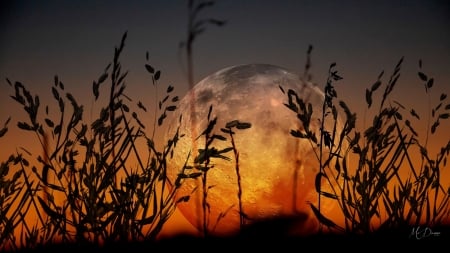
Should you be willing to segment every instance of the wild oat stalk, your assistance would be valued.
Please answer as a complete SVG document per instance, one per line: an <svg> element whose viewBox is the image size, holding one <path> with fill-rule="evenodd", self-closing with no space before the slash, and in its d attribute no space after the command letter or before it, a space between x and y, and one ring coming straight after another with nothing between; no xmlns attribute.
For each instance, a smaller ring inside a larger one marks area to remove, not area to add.
<svg viewBox="0 0 450 253"><path fill-rule="evenodd" d="M181 42L179 46L180 49L185 49L186 56L187 76L189 88L190 103L189 106L191 123L190 128L192 139L192 148L195 152L198 148L195 139L198 134L196 127L197 126L196 117L196 107L195 100L196 102L195 92L193 92L194 84L194 61L193 57L194 53L194 43L199 35L205 32L208 25L222 26L227 22L226 21L213 18L201 18L200 15L206 8L212 7L216 2L207 0L209 1L200 0L202 1L188 0L188 23L186 40Z"/></svg>
<svg viewBox="0 0 450 253"><path fill-rule="evenodd" d="M168 181L166 158L173 155L173 149L182 135L177 131L161 150L157 149L154 144L156 126L161 126L168 113L176 110L177 96L171 97L173 86L168 86L166 95L155 108L155 121L151 135L147 134L139 115L126 102L132 100L124 93L127 71L123 72L120 60L127 35L125 31L119 46L115 48L113 60L92 86L95 102L99 98L102 84L110 77L108 104L100 109L99 117L89 124L83 121L84 106L79 104L73 95L65 90L64 84L55 75L55 83L52 89L52 94L57 104L58 111L50 111L49 107L45 107L45 115L39 114L40 104L39 97L31 94L22 83L6 81L16 92L11 97L22 106L29 116L29 121L18 122L18 126L21 130L34 132L45 153L37 157L30 173L28 161L19 153L2 163L0 205L0 224L1 232L0 248L18 248L14 231L21 227L20 245L25 246L52 243L60 243L77 241L98 244L111 241L155 239L179 202L190 200L188 195L175 200L175 193L181 185L182 178L196 178L198 174L187 174L188 164L182 168L178 178L173 182ZM212 1L196 3L189 1L189 16L188 39L181 47L187 47L189 82L193 87L193 43L196 37L204 31L205 25L210 24L221 26L226 22L215 19L198 19L199 12L206 7L214 5ZM156 86L161 74L161 70L156 70L149 64L145 64L145 69L150 73L155 90L155 102L158 98ZM28 224L24 214L30 210L36 212L38 218L35 224ZM21 183L12 183L6 177L10 168L20 163L20 167L12 178ZM138 146L142 143L147 143L148 153L144 154ZM146 107L140 100L137 105L141 112L146 113ZM0 136L4 136L7 131L7 122L0 132ZM136 167L130 167L129 160L137 161ZM22 207L16 211L12 211L11 206ZM157 120L157 108L161 113ZM167 190L168 183L172 186Z"/></svg>
<svg viewBox="0 0 450 253"><path fill-rule="evenodd" d="M194 74L193 53L193 49L194 42L199 35L203 33L208 25L222 26L226 23L224 20L220 20L212 18L199 18L200 13L205 9L212 6L216 3L213 1L199 1L197 4L195 0L188 0L188 17L187 40L180 42L180 48L185 48L186 52L187 69L187 73L189 88L189 90L192 90L194 86ZM195 94L193 91L191 94L190 112L191 114L191 130L193 138L198 135L195 129L196 123L194 115L196 110L195 105ZM193 140L193 144L195 143Z"/></svg>
<svg viewBox="0 0 450 253"><path fill-rule="evenodd" d="M435 159L431 159L425 146L420 144L418 136L409 119L404 119L400 111L407 109L397 101L391 102L389 98L400 76L400 71L403 58L401 58L389 79L382 95L378 112L373 119L373 124L364 131L362 141L360 132L355 130L356 114L352 113L344 101L338 101L346 116L343 129L336 133L337 111L331 100L337 96L330 81L341 79L332 70L334 63L330 66L329 76L325 90L325 98L323 106L319 142L309 127L311 122L312 106L300 99L295 91L291 90L287 93L288 97L287 107L296 114L303 126L303 130L290 130L293 137L308 139L312 145L317 144L320 152L316 156L319 162L320 170L316 178L316 190L319 194L318 207L311 206L320 223L330 227L338 228L337 224L321 214L320 203L320 195L336 201L342 211L344 217L345 231L352 233L365 234L373 232L376 228L381 231L385 229L398 229L406 226L422 224L434 226L448 218L450 213L449 190L441 185L440 170L445 167L450 148L450 142L442 148ZM441 112L447 94L441 94L439 103L432 111L434 121L430 130L432 135L441 121L450 117L448 112ZM369 109L373 103L373 95L382 85L383 70L377 80L366 92L366 102ZM418 146L424 165L418 167L413 163L412 146ZM335 128L331 134L324 129L325 117L331 112ZM433 80L419 70L419 77L424 82L427 93L433 84ZM321 185L323 177L333 192L324 192ZM356 156L356 164L349 165L348 160L350 156ZM408 113L419 120L419 117L414 109L410 109ZM402 176L401 170L409 170L411 176L407 177ZM329 152L322 154L326 146ZM444 110L450 110L448 105Z"/></svg>
<svg viewBox="0 0 450 253"><path fill-rule="evenodd" d="M319 233L322 233L322 225L326 225L327 227L340 229L335 223L321 214L321 200L322 196L335 199L337 198L336 191L331 181L336 177L332 171L328 172L325 170L330 168L330 164L334 160L336 161L341 158L342 149L344 146L342 135L340 139L337 132L338 120L337 110L332 101L338 96L334 88L333 83L342 79L334 69L336 65L334 62L329 69L327 83L325 87L325 95L321 112L319 134L319 139L317 139L314 129L311 129L310 124L312 123L313 107L311 103L305 101L299 97L295 90L289 89L287 93L288 101L285 106L296 114L301 124L301 129L292 129L290 133L294 137L308 140L315 155L319 163L319 171L315 179L315 187L318 194L317 208L313 203L309 203L313 211L319 219ZM327 192L322 190L322 182L324 178L330 185L332 192ZM325 129L327 122L331 122L332 129ZM340 167L335 167L338 173L340 173ZM285 93L281 86L281 92Z"/></svg>
<svg viewBox="0 0 450 253"><path fill-rule="evenodd" d="M203 227L202 231L205 237L208 236L209 228L209 220L210 208L209 204L207 200L208 192L210 188L207 183L207 179L208 171L215 167L211 163L211 159L216 158L223 159L229 161L231 159L224 155L224 154L232 150L231 148L227 148L219 150L213 146L211 146L215 140L220 141L224 141L227 139L221 135L212 133L217 122L217 117L212 118L211 112L214 107L210 106L207 117L208 123L207 127L203 131L196 139L203 137L205 142L204 143L204 147L198 150L198 154L194 160L194 168L199 171L201 175L202 189L202 213L203 221L202 223Z"/></svg>
<svg viewBox="0 0 450 253"><path fill-rule="evenodd" d="M72 94L65 91L65 86L56 75L52 91L53 97L57 103L59 112L51 112L47 105L44 116L40 114L39 96L33 96L20 81L13 84L8 82L15 92L12 98L22 106L29 116L29 122L18 122L18 127L23 130L34 132L45 151L43 155L36 158L37 164L28 169L29 163L22 155L12 156L6 163L2 163L2 179L0 201L1 212L0 218L6 229L2 229L1 244L2 249L8 240L12 248L17 248L14 231L22 226L20 241L23 246L42 244L71 242L100 244L115 241L154 240L180 201L187 201L187 198L175 199L175 193L181 184L180 178L175 180L175 186L167 190L168 179L166 159L173 154L173 148L181 137L177 131L160 152L154 145L154 131L149 138L138 113L125 102L132 101L124 92L127 72L122 72L120 56L124 48L127 33L125 31L119 47L115 48L111 74L109 70L112 64L107 65L102 75L93 82L93 93L95 101L99 98L102 84L111 76L108 104L100 109L98 118L89 124L83 121L84 106L78 103ZM160 127L169 112L176 110L177 97L170 97L174 87L168 85L166 97L159 102L159 109L162 113L157 122ZM14 183L4 179L11 165L21 164L21 168L14 175ZM146 68L151 75L155 87L162 73L146 63ZM25 212L31 210L37 212L38 218L36 224L31 224L25 218ZM140 102L136 106L145 113L147 108ZM12 202L20 207L15 211L11 211ZM0 132L2 136L7 132L6 123ZM147 154L139 145L143 143L147 145ZM136 161L137 165L132 167L129 161Z"/></svg>
<svg viewBox="0 0 450 253"><path fill-rule="evenodd" d="M251 127L251 123L243 122L239 122L238 120L235 120L228 122L225 127L226 128L221 128L221 131L229 135L230 136L232 148L235 160L235 168L237 179L238 191L237 195L239 206L239 220L240 230L243 230L242 229L245 224L244 218L248 218L247 217L244 211L242 203L242 194L241 177L239 165L239 154L234 138L235 132L233 132L233 128L235 128L239 130L247 129Z"/></svg>
<svg viewBox="0 0 450 253"><path fill-rule="evenodd" d="M29 247L34 246L37 240L37 231L31 227L28 226L25 221L25 215L33 204L32 197L27 189L27 186L22 177L26 177L25 171L29 166L29 162L19 153L16 155L12 155L4 162L0 163L0 250L18 250L21 246ZM24 237L20 236L17 238L17 233L14 232L20 229L24 231ZM6 123L3 129L6 129ZM9 172L16 171L13 173Z"/></svg>
<svg viewBox="0 0 450 253"><path fill-rule="evenodd" d="M244 224L245 214L243 210L242 201L242 191L239 168L239 155L238 150L234 141L234 135L233 128L240 129L246 129L251 127L251 123L241 122L237 120L233 120L227 123L225 127L220 129L223 133L230 135L232 146L221 149L216 148L215 143L227 141L227 138L220 134L215 133L215 128L218 120L217 116L212 117L213 106L211 105L208 112L207 119L207 126L195 140L198 141L200 137L204 139L204 143L202 148L198 149L198 155L194 158L193 165L189 165L185 166L185 173L181 173L182 178L201 178L201 186L202 220L202 232L204 237L209 236L209 232L214 231L221 219L224 218L230 209L225 210L218 215L215 224L211 224L210 219L211 212L210 211L211 207L208 201L208 193L213 187L208 184L208 172L212 169L222 169L216 167L216 163L213 163L213 159L219 159L227 161L232 161L226 154L232 151L235 157L235 165L237 178L240 221L241 228ZM194 191L199 190L196 187Z"/></svg>

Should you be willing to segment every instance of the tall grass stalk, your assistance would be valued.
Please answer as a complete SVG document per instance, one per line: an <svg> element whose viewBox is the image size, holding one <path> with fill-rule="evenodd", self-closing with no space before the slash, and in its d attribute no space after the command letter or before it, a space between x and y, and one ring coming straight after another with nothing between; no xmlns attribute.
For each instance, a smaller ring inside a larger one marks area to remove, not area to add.
<svg viewBox="0 0 450 253"><path fill-rule="evenodd" d="M200 0L202 1L188 0L188 11L187 34L186 39L180 43L180 48L185 49L186 57L187 77L189 88L190 103L189 104L191 124L190 128L192 139L192 149L195 153L198 148L195 139L198 134L197 130L196 107L196 98L195 93L193 90L195 84L194 77L194 43L199 35L205 32L208 25L223 26L226 22L222 20L211 18L201 18L200 15L206 8L212 7L215 3L214 1L208 1ZM201 224L200 219L201 215L199 212L197 224ZM203 208L196 208L199 210L204 209L203 204L198 204Z"/></svg>
<svg viewBox="0 0 450 253"><path fill-rule="evenodd" d="M125 80L128 72L122 72L120 57L125 45L127 32L124 32L119 47L115 47L113 62L107 66L99 78L93 81L92 89L95 102L100 97L105 82L109 76L111 81L107 105L100 109L98 118L89 123L83 120L84 109L70 92L66 92L64 85L56 75L51 91L59 111L51 111L52 107L46 106L43 114L38 94L33 96L23 83L7 81L15 92L10 97L20 105L28 115L28 121L20 121L16 124L21 131L34 132L45 153L35 156L24 149L25 154L17 153L1 164L0 205L1 249L15 249L55 243L70 243L74 242L100 245L106 243L118 241L128 241L155 240L180 201L188 201L184 198L175 199L175 193L181 185L181 178L175 179L174 186L168 190L167 166L166 159L173 154L173 148L180 137L178 130L160 151L154 144L154 132L149 135L145 126L140 119L140 115L147 112L146 106L140 101L134 107L127 104L133 100L125 94ZM164 99L159 102L160 115L157 121L158 127L162 125L168 113L175 111L178 97L172 97L173 87L168 85ZM150 64L145 64L155 88L162 72L154 69ZM26 213L36 212L36 220L27 220ZM1 131L1 136L6 135L8 119ZM8 178L10 171L15 171L11 179ZM36 161L29 162L25 155ZM136 161L136 165L132 165L130 161Z"/></svg>
<svg viewBox="0 0 450 253"><path fill-rule="evenodd" d="M379 108L373 119L373 123L362 134L356 130L356 114L352 112L343 100L338 103L345 115L344 125L341 129L337 129L339 112L333 101L338 97L332 82L343 79L333 69L337 64L330 64L329 76L325 88L325 97L322 109L321 125L318 139L310 128L312 109L312 105L300 99L295 91L289 90L287 94L288 100L286 107L295 113L302 126L300 129L291 129L291 135L296 138L307 139L314 146L318 147L316 155L319 162L320 170L316 177L316 190L319 194L317 207L311 202L310 206L321 224L327 227L350 233L363 234L392 229L402 229L415 225L439 226L450 217L450 206L449 202L450 190L441 184L440 170L445 166L450 150L450 141L442 147L435 159L431 158L426 146L429 133L434 134L441 121L449 118L449 106L444 107L447 94L441 94L439 101L431 113L433 122L426 134L425 144L422 144L418 133L410 122L421 119L414 108L408 109L397 101L389 99L399 79L403 58L401 58L388 80L380 99ZM344 221L343 228L328 218L321 210L321 197L333 200L341 209ZM366 90L366 104L369 109L374 104L373 95L382 85L383 70L372 86ZM427 94L435 81L419 70L418 75L424 84ZM334 126L331 132L323 127L326 120L330 120ZM416 156L422 159L422 165L417 165L412 159ZM406 112L412 119L405 118L401 112ZM350 158L355 158L356 164L349 164ZM323 178L327 187L323 187ZM322 232L321 225L318 232ZM418 154L413 150L419 150Z"/></svg>
<svg viewBox="0 0 450 253"><path fill-rule="evenodd" d="M251 123L245 122L239 122L238 120L234 120L229 122L225 126L225 128L221 128L221 131L229 135L231 143L235 161L235 168L237 180L237 188L238 186L237 196L239 208L239 222L240 230L242 230L245 224L245 219L247 217L244 211L242 200L242 192L243 190L241 184L241 177L239 165L239 153L234 138L235 132L232 132L234 128L238 130L246 129L251 127Z"/></svg>

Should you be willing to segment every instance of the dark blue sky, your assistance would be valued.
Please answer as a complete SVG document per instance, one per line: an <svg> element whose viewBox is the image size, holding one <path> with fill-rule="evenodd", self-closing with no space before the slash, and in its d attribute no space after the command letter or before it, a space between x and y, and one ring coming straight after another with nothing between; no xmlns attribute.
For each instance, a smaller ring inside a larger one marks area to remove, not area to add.
<svg viewBox="0 0 450 253"><path fill-rule="evenodd" d="M227 66L249 63L267 63L282 66L300 74L303 70L308 44L315 46L312 52L312 68L313 80L323 87L329 66L333 62L337 62L337 69L344 78L337 86L338 93L356 112L363 106L365 89L373 83L382 70L386 71L384 81L388 80L389 75L400 58L405 57L397 92L401 102L417 105L418 101L423 101L424 89L417 76L418 60L423 59L425 72L436 78L434 96L438 97L441 92L449 93L450 79L450 2L433 0L387 1L343 1L299 0L293 1L243 0L217 1L215 5L203 11L199 17L224 19L228 23L222 27L209 26L204 34L200 35L194 46L195 82L209 74ZM144 68L146 51L148 50L151 64L162 71L161 91L169 84L174 85L179 95L183 97L188 87L184 73L184 53L178 49L180 41L185 40L187 24L187 1L178 0L174 1L36 1L2 1L1 15L0 80L20 81L44 99L51 97L50 88L56 73L64 83L67 89L83 102L90 104L92 100L92 81L98 78L107 64L112 60L114 47L118 45L123 32L129 31L122 59L123 68L130 71L127 83L128 94L137 100L145 101L153 98L150 80ZM9 97L12 91L4 81L0 81L0 118L3 122L18 107Z"/></svg>

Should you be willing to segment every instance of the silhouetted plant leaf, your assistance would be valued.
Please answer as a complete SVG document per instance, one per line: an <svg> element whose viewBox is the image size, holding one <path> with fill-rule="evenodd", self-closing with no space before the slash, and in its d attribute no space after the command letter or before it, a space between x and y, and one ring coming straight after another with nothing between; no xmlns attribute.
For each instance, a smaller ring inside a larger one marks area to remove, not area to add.
<svg viewBox="0 0 450 253"><path fill-rule="evenodd" d="M159 70L155 72L154 77L155 81L158 81L160 78L161 73Z"/></svg>
<svg viewBox="0 0 450 253"><path fill-rule="evenodd" d="M165 108L167 109L165 110L170 111L175 111L177 107L175 106L169 106Z"/></svg>
<svg viewBox="0 0 450 253"><path fill-rule="evenodd" d="M320 172L316 174L315 181L315 188L317 193L320 193L321 191L321 181L323 176L324 178L325 174L321 172Z"/></svg>
<svg viewBox="0 0 450 253"><path fill-rule="evenodd" d="M334 144L332 142L332 138L329 132L327 131L322 131L325 146L329 148L330 150L333 145L334 147Z"/></svg>
<svg viewBox="0 0 450 253"><path fill-rule="evenodd" d="M316 135L312 132L308 132L307 136L312 142L317 144L318 141Z"/></svg>
<svg viewBox="0 0 450 253"><path fill-rule="evenodd" d="M7 78L5 78L9 86L12 87L12 82Z"/></svg>
<svg viewBox="0 0 450 253"><path fill-rule="evenodd" d="M103 73L99 78L97 82L99 84L103 83L106 79L107 79L108 75L107 73Z"/></svg>
<svg viewBox="0 0 450 253"><path fill-rule="evenodd" d="M212 19L207 20L210 21L208 22L214 25L221 26L222 26L226 24L226 21L222 20Z"/></svg>
<svg viewBox="0 0 450 253"><path fill-rule="evenodd" d="M47 118L46 117L45 121L48 126L52 128L54 127L54 125L53 121Z"/></svg>
<svg viewBox="0 0 450 253"><path fill-rule="evenodd" d="M228 122L225 127L227 128L231 128L236 127L239 123L239 121L237 120L233 120L229 122Z"/></svg>
<svg viewBox="0 0 450 253"><path fill-rule="evenodd" d="M8 118L4 124L4 126L0 131L0 137L4 136L8 130L7 126L11 119L11 117L8 117ZM0 175L1 177L1 172Z"/></svg>
<svg viewBox="0 0 450 253"><path fill-rule="evenodd" d="M61 133L61 125L56 125L53 131L55 135L57 135Z"/></svg>
<svg viewBox="0 0 450 253"><path fill-rule="evenodd" d="M399 68L400 69L402 62L403 64L404 57L401 57L401 58L397 64L395 68L395 72L398 72Z"/></svg>
<svg viewBox="0 0 450 253"><path fill-rule="evenodd" d="M410 123L409 119L408 121L407 119L405 122L406 125L415 136L418 136L418 134L414 129Z"/></svg>
<svg viewBox="0 0 450 253"><path fill-rule="evenodd" d="M335 72L332 72L332 78L336 81L342 80L344 78L340 76L337 74L337 71L333 71ZM336 97L335 90L332 91L333 97Z"/></svg>
<svg viewBox="0 0 450 253"><path fill-rule="evenodd" d="M14 181L15 182L18 178L20 175L20 173L22 173L21 171L17 171L15 175L14 176L12 181ZM24 166L29 166L29 164L28 160L27 160L24 158L23 157L21 161Z"/></svg>
<svg viewBox="0 0 450 253"><path fill-rule="evenodd" d="M420 120L420 118L416 111L413 109L411 109L410 113L412 113L410 114Z"/></svg>
<svg viewBox="0 0 450 253"><path fill-rule="evenodd" d="M210 138L215 139L217 139L222 141L226 141L227 140L224 136L216 134L215 134Z"/></svg>
<svg viewBox="0 0 450 253"><path fill-rule="evenodd" d="M341 170L340 159L336 159L335 165L334 167L337 173L336 178L338 178L340 174Z"/></svg>
<svg viewBox="0 0 450 253"><path fill-rule="evenodd" d="M45 185L52 189L57 191L64 192L65 192L65 188L64 187L53 184L48 183Z"/></svg>
<svg viewBox="0 0 450 253"><path fill-rule="evenodd" d="M78 134L77 135L77 139L81 139L86 134L87 130L87 126L88 125L84 124L83 123L82 128Z"/></svg>
<svg viewBox="0 0 450 253"><path fill-rule="evenodd" d="M337 201L338 197L336 194L334 194L328 192L320 191L320 194L325 197L332 199L336 199Z"/></svg>
<svg viewBox="0 0 450 253"><path fill-rule="evenodd" d="M60 112L64 112L65 104L64 105L64 100L61 98L59 98L58 103L60 111Z"/></svg>
<svg viewBox="0 0 450 253"><path fill-rule="evenodd" d="M344 230L338 226L331 220L325 217L312 203L308 202L308 203L313 211L314 214L321 224L322 224L328 227L332 228L336 228L340 230Z"/></svg>
<svg viewBox="0 0 450 253"><path fill-rule="evenodd" d="M147 71L151 74L154 74L155 70L154 69L151 65L147 64L145 64L145 67Z"/></svg>
<svg viewBox="0 0 450 253"><path fill-rule="evenodd" d="M251 128L251 123L245 122L238 122L238 124L236 126L237 129L246 129Z"/></svg>
<svg viewBox="0 0 450 253"><path fill-rule="evenodd" d="M439 117L439 118L444 119L448 119L450 117L450 113L442 113L444 114L440 114Z"/></svg>
<svg viewBox="0 0 450 253"><path fill-rule="evenodd" d="M207 120L209 121L210 120L213 107L214 106L210 105L207 116Z"/></svg>
<svg viewBox="0 0 450 253"><path fill-rule="evenodd" d="M438 119L436 122L435 121L431 127L431 133L434 134L436 130L436 129L439 125L440 123Z"/></svg>
<svg viewBox="0 0 450 253"><path fill-rule="evenodd" d="M423 81L427 81L429 79L427 77L423 72L419 71L418 74L419 78Z"/></svg>
<svg viewBox="0 0 450 253"><path fill-rule="evenodd" d="M307 138L305 137L307 136L298 130L291 130L290 133L292 136L299 138Z"/></svg>
<svg viewBox="0 0 450 253"><path fill-rule="evenodd" d="M395 100L394 99L394 103L397 104L400 108L405 109L405 106L404 106L399 102Z"/></svg>
<svg viewBox="0 0 450 253"><path fill-rule="evenodd" d="M430 78L427 83L427 87L428 89L432 88L434 83L434 79L432 78Z"/></svg>
<svg viewBox="0 0 450 253"><path fill-rule="evenodd" d="M147 225L153 223L154 219L156 215L152 215L148 217L138 221L139 224L143 225ZM158 209L153 209L156 210Z"/></svg>
<svg viewBox="0 0 450 253"><path fill-rule="evenodd" d="M169 95L168 95L164 97L161 103L163 104L169 99Z"/></svg>
<svg viewBox="0 0 450 253"><path fill-rule="evenodd" d="M145 108L145 107L140 100L138 103L138 107L140 108L145 112L147 112L147 108Z"/></svg>
<svg viewBox="0 0 450 253"><path fill-rule="evenodd" d="M163 115L162 113L158 119L158 125L161 126L164 120L167 116L164 112Z"/></svg>
<svg viewBox="0 0 450 253"><path fill-rule="evenodd" d="M0 137L2 137L7 133L8 129L7 127L2 127L4 128L0 129Z"/></svg>
<svg viewBox="0 0 450 253"><path fill-rule="evenodd" d="M382 84L380 80L378 80L372 85L371 89L371 93L372 92L378 89L381 85Z"/></svg>
<svg viewBox="0 0 450 253"><path fill-rule="evenodd" d="M194 167L196 168L196 169L201 171L204 172L208 171L210 168L211 167L198 165ZM202 158L204 157L200 157L198 161L204 161Z"/></svg>
<svg viewBox="0 0 450 253"><path fill-rule="evenodd" d="M233 150L233 147L227 147L229 148L225 148L219 151L217 152L221 154L223 153L227 153Z"/></svg>
<svg viewBox="0 0 450 253"><path fill-rule="evenodd" d="M66 96L67 98L71 103L74 108L74 109L79 108L79 107L74 97L71 93L66 93Z"/></svg>
<svg viewBox="0 0 450 253"><path fill-rule="evenodd" d="M55 87L52 87L52 91L53 95L56 100L59 100L60 96L59 97L59 93Z"/></svg>
<svg viewBox="0 0 450 253"><path fill-rule="evenodd" d="M220 130L225 133L228 134L236 134L229 128L221 128Z"/></svg>
<svg viewBox="0 0 450 253"><path fill-rule="evenodd" d="M366 100L367 106L369 109L372 104L372 92L370 90L366 89Z"/></svg>
<svg viewBox="0 0 450 253"><path fill-rule="evenodd" d="M40 196L37 196L38 200L46 214L52 218L52 220L58 221L61 217L61 215L55 211L50 208Z"/></svg>
<svg viewBox="0 0 450 253"><path fill-rule="evenodd" d="M197 178L201 176L202 174L203 176L203 172L195 172L188 174L184 174L184 177L183 174L179 175L182 179L183 177L186 178Z"/></svg>
<svg viewBox="0 0 450 253"><path fill-rule="evenodd" d="M200 136L204 135L208 135L211 134L212 131L214 127L217 122L217 117L214 118L214 119L209 122L207 127L200 135Z"/></svg>
<svg viewBox="0 0 450 253"><path fill-rule="evenodd" d="M19 128L25 130L29 131L33 131L34 130L33 127L31 127L28 123L24 122L18 122L18 124L17 124Z"/></svg>
<svg viewBox="0 0 450 253"><path fill-rule="evenodd" d="M181 197L175 202L177 203L184 202L188 202L190 200L190 196L188 195L186 195Z"/></svg>

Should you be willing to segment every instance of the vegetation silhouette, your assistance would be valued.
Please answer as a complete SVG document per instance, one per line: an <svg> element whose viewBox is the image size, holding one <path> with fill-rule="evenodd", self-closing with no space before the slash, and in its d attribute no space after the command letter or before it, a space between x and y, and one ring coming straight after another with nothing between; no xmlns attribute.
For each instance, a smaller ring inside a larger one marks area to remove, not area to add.
<svg viewBox="0 0 450 253"><path fill-rule="evenodd" d="M450 139L441 149L434 160L427 150L429 133L434 134L441 121L449 118L450 104L443 108L448 95L442 93L437 104L430 113L433 124L428 127L424 144L409 119L404 116L404 112L414 118L421 119L414 108L407 108L397 101L390 101L389 96L393 90L400 76L402 57L395 67L383 92L377 113L373 116L373 124L364 131L363 136L356 129L356 114L352 113L344 101L338 102L346 117L343 130L338 133L335 126L332 133L323 130L324 123L330 119L336 127L338 121L338 110L334 102L337 96L333 83L343 78L337 74L335 62L330 65L329 74L325 88L325 97L322 110L321 129L318 137L310 129L312 105L301 100L293 90L287 91L288 101L285 106L295 113L301 123L302 129L291 129L291 136L309 140L312 146L318 146L316 156L321 166L316 178L316 191L318 195L318 206L310 205L321 224L347 233L366 234L379 230L402 229L414 226L435 226L450 225L450 187L442 185L440 173L445 166L450 150ZM339 226L320 213L320 201L322 197L335 200L342 211L344 219L344 227ZM373 103L373 93L382 86L383 70L370 89L366 89L366 104L369 109ZM428 95L435 81L422 72L422 62L419 61L418 77L424 82L425 91ZM355 168L347 168L349 156L358 161ZM323 191L322 182L324 182L332 192ZM413 157L420 157L421 163L416 166ZM330 151L325 153L324 148ZM329 154L324 158L323 154Z"/></svg>
<svg viewBox="0 0 450 253"><path fill-rule="evenodd" d="M239 148L234 145L235 131L251 127L251 123L231 121L219 130L228 137L214 133L215 120L211 106L208 116L208 127L199 136L206 135L205 145L199 149L194 164L185 164L176 180L172 183L167 176L167 158L173 155L173 149L183 134L178 130L159 150L155 144L155 129L162 126L168 115L177 109L178 97L173 95L174 86L167 86L163 99L159 99L155 89L155 117L151 134L140 119L147 113L147 106L140 101L134 101L125 94L127 72L123 70L120 59L128 35L125 31L110 63L92 86L93 98L97 103L105 91L106 104L102 106L95 120L87 123L84 119L84 106L79 104L56 75L51 90L57 111L48 105L43 109L38 95L33 95L22 82L6 80L13 92L11 98L19 104L27 114L28 119L16 123L19 129L34 133L44 153L34 156L23 147L0 164L0 251L112 250L139 248L167 250L181 244L188 249L207 249L209 242L235 248L235 243L252 242L261 246L274 242L283 241L285 246L301 243L312 244L322 240L350 241L355 239L370 240L392 239L411 242L424 241L443 241L450 236L450 188L442 184L441 171L447 164L447 158L450 152L450 139L436 155L430 154L427 147L429 140L439 129L440 124L450 117L450 106L446 94L442 94L435 106L429 103L428 128L424 141L420 137L413 124L422 118L415 108L407 108L398 101L390 101L390 95L398 83L403 57L399 60L387 82L383 82L384 70L366 92L365 97L367 108L372 108L378 102L379 106L373 118L373 124L362 132L356 129L357 118L344 101L339 101L334 83L343 79L335 69L337 64L331 64L328 72L321 122L330 121L336 126L339 113L344 112L345 120L343 130L312 132L309 127L312 106L298 98L297 91L280 89L286 96L285 109L291 111L303 128L291 130L292 138L306 139L319 150L316 154L320 167L315 183L318 199L317 205L309 204L321 225L319 233L301 237L295 236L293 224L300 224L306 214L263 221L248 225L241 201L242 190L239 180ZM207 173L210 159L230 159L224 154L233 153L238 180L236 192L239 206L241 230L236 236L223 238L208 235L209 230ZM158 240L159 233L180 202L190 200L190 196L175 198L177 190L185 180L201 180L203 237L183 235ZM321 212L321 197L335 200L342 212L343 225L327 217ZM192 43L201 30L191 24L187 43L190 84L193 80ZM161 71L154 68L147 53L145 67L155 88L159 86ZM435 80L426 74L419 60L418 78L423 82L425 93L429 96ZM191 15L214 3L210 1L197 3L189 1ZM311 80L310 46L303 76L307 82ZM214 148L214 141L230 141L230 148L219 150ZM8 133L9 117L0 130L0 138ZM385 85L379 101L373 96ZM205 19L214 24L223 25L222 21ZM36 218L30 221L26 216L35 212ZM137 160L137 165L129 166L129 160ZM359 161L350 167L349 158ZM420 157L420 164L414 163L414 157ZM206 20L199 20L196 24L203 25ZM109 77L109 89L104 88ZM403 171L407 170L409 176L405 177Z"/></svg>

